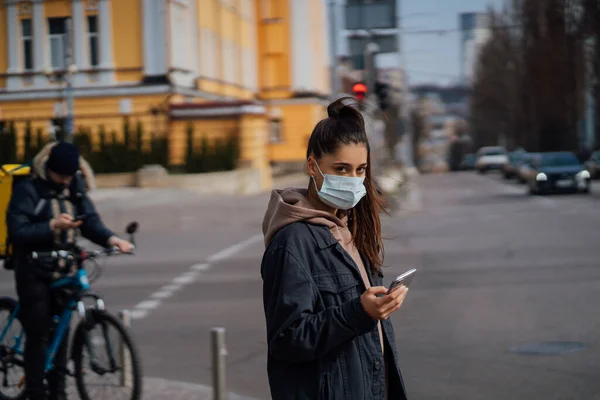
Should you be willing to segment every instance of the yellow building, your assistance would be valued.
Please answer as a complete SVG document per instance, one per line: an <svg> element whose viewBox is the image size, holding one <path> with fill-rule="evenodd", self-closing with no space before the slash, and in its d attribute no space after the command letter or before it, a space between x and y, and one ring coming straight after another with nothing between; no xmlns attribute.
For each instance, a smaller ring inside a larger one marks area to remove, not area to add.
<svg viewBox="0 0 600 400"><path fill-rule="evenodd" d="M14 121L21 137L26 122L30 121L34 129L41 128L48 133L52 121L65 115L65 78L69 77L73 88L75 128L84 127L96 135L100 124L108 131L121 131L123 116L143 123L146 134L169 134L171 164L184 163L186 148L186 126L192 121L197 136L220 137L235 129L241 140L241 159L247 164L258 166L274 161L291 162L303 160L307 140L313 126L323 115L329 88L326 13L322 0L4 0L0 8L0 121Z"/></svg>

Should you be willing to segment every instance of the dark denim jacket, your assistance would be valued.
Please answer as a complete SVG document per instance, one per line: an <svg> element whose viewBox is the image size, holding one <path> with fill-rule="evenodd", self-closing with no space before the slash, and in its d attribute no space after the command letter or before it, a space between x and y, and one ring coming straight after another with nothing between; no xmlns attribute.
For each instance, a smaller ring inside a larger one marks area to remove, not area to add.
<svg viewBox="0 0 600 400"><path fill-rule="evenodd" d="M268 353L268 376L273 399L316 400L320 399L343 400L384 400L385 369L376 321L372 320L364 310L360 302L360 296L366 289L362 281L358 268L350 256L334 238L327 227L300 222L296 222L280 230L275 236L264 253L261 269L263 281L263 298L267 329ZM407 399L398 361L393 328L389 319L382 322L388 375L388 399L395 400ZM382 285L382 275L372 272L366 263L372 284L374 286Z"/></svg>

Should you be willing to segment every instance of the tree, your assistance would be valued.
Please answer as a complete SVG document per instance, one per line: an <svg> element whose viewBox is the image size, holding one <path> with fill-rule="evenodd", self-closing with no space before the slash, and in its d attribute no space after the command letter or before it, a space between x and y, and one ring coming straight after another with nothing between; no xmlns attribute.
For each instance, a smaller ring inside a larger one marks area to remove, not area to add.
<svg viewBox="0 0 600 400"><path fill-rule="evenodd" d="M41 150L44 146L45 144L44 137L44 133L42 128L41 127L37 127L35 137L36 147Z"/></svg>
<svg viewBox="0 0 600 400"><path fill-rule="evenodd" d="M476 133L475 140L477 146L499 144L505 139L509 148L523 146L531 151L568 150L577 150L579 124L583 114L583 87L584 65L582 41L578 31L572 27L569 2L586 0L523 0L511 2L503 11L490 11L491 35L478 57L472 95L472 125Z"/></svg>
<svg viewBox="0 0 600 400"><path fill-rule="evenodd" d="M4 158L5 156L5 161L3 163L13 164L18 163L17 150L17 132L16 127L14 121L9 121L8 128L6 132L5 143L6 148Z"/></svg>
<svg viewBox="0 0 600 400"><path fill-rule="evenodd" d="M26 162L32 158L37 152L37 149L33 148L33 136L32 132L31 121L27 121L26 123L24 135L23 152L23 161Z"/></svg>

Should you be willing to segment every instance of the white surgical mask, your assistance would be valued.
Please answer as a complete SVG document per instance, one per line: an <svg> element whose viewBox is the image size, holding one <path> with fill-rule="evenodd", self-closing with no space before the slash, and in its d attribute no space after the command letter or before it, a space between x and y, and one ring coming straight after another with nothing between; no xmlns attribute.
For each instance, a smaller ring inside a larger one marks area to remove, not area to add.
<svg viewBox="0 0 600 400"><path fill-rule="evenodd" d="M323 183L320 191L317 186L316 181L313 176L313 181L317 190L320 200L325 204L331 207L342 210L347 210L355 207L358 203L366 194L366 189L364 185L364 177L350 177L326 174L323 174L317 163L315 163L319 171L323 177Z"/></svg>

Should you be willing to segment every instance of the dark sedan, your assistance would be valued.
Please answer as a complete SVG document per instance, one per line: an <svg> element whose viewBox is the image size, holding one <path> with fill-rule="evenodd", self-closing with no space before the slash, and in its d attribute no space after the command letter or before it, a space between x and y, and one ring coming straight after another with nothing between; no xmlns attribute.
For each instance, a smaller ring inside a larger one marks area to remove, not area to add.
<svg viewBox="0 0 600 400"><path fill-rule="evenodd" d="M460 164L460 169L463 170L473 170L475 167L476 160L476 156L474 153L470 153L465 155Z"/></svg>
<svg viewBox="0 0 600 400"><path fill-rule="evenodd" d="M600 179L600 151L595 151L586 162L585 165L586 169L590 172L592 179Z"/></svg>
<svg viewBox="0 0 600 400"><path fill-rule="evenodd" d="M540 153L538 158L534 159L532 163L532 173L528 181L529 190L531 194L541 194L557 192L576 192L589 193L590 189L590 173L584 167L574 153L570 152L550 152L546 153Z"/></svg>
<svg viewBox="0 0 600 400"><path fill-rule="evenodd" d="M510 179L516 176L521 163L525 160L528 153L524 151L515 151L508 154L508 162L503 165L503 175L505 179Z"/></svg>

